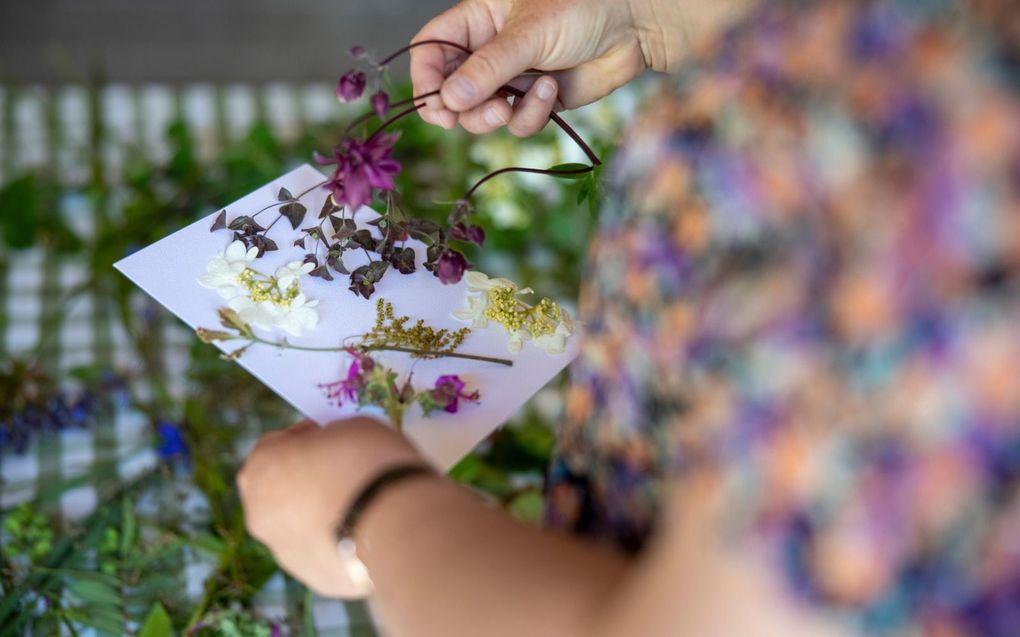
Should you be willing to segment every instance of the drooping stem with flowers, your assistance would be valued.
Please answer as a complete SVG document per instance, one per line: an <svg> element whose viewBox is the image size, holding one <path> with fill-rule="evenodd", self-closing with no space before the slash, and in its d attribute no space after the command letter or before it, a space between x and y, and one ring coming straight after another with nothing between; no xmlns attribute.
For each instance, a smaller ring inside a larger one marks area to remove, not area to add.
<svg viewBox="0 0 1020 637"><path fill-rule="evenodd" d="M457 283L472 266L458 244L485 245L485 230L470 220L474 210L470 200L476 191L488 181L505 173L524 172L572 179L591 173L602 163L585 141L555 112L549 116L580 148L591 164L564 164L550 168L511 166L496 170L479 179L455 202L444 224L410 215L397 204L394 177L399 174L402 165L392 156L400 135L386 132L392 125L425 106L424 100L437 94L438 90L394 102L382 88L369 96L371 110L352 121L339 143L327 154L314 153L315 163L334 168L330 177L296 197L282 188L275 203L251 214L227 220L225 211L220 213L210 230L233 230L235 240L256 251L256 257L280 248L266 233L281 218L286 218L297 233L292 245L304 251L302 263L310 265L309 274L332 282L335 274L348 277L348 289L367 299L375 293L377 284L391 270L408 275L417 269L414 250L406 244L409 238L426 244L424 267L446 284ZM470 49L454 42L436 39L413 42L374 64L361 46L350 50L360 66L345 73L337 82L336 95L341 102L361 100L370 84L377 84L393 61L417 46L446 46L470 55ZM314 225L299 228L308 209L300 200L318 186L330 191ZM381 203L380 216L366 223L375 229L358 228L353 216L362 207L378 199ZM352 251L367 254L370 262L349 271L343 259ZM256 216L275 208L279 214L267 227L259 223ZM505 84L497 94L517 98L523 97L523 91ZM358 130L374 119L381 121L375 128L359 135ZM582 189L582 197L592 196L593 189Z"/></svg>
<svg viewBox="0 0 1020 637"><path fill-rule="evenodd" d="M222 329L197 328L197 334L203 342L243 341L243 345L223 356L229 360L237 360L253 345L262 344L284 349L329 353L346 353L351 359L345 379L320 385L329 400L337 404L354 404L360 407L372 405L382 408L398 430L402 427L404 412L417 403L426 417L437 409L456 414L461 401L477 403L481 396L477 390L467 390L465 381L455 374L446 374L439 377L433 387L424 389L414 387L411 372L399 383L397 373L371 355L376 352L396 352L406 354L415 359L453 358L509 366L514 364L507 359L463 353L457 350L471 331L467 326L455 330L433 328L420 319L412 324L410 316L396 316L391 303L381 298L377 300L377 316L373 328L354 342L331 347L317 347L292 344L285 340L273 340L261 337L240 313L228 307L218 311Z"/></svg>

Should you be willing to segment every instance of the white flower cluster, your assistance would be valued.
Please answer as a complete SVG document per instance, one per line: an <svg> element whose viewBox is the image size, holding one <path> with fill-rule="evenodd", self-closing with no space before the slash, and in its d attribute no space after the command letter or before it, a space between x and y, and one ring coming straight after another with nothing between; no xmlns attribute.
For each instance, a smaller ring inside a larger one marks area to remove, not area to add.
<svg viewBox="0 0 1020 637"><path fill-rule="evenodd" d="M542 299L537 306L531 306L519 299L517 295L533 293L530 288L521 289L513 282L504 278L491 278L479 271L468 271L464 278L468 288L465 307L454 311L453 317L470 323L474 328L485 328L490 320L503 326L509 336L508 347L511 352L519 352L523 346L524 341L529 340L552 356L565 351L567 339L575 332L575 326L568 312L548 299Z"/></svg>
<svg viewBox="0 0 1020 637"><path fill-rule="evenodd" d="M202 286L216 290L238 314L242 320L256 327L267 330L277 328L296 336L317 325L319 318L316 308L318 301L307 299L300 288L299 277L307 274L314 268L313 264L297 261L291 262L278 269L273 277L262 274L250 267L258 252L257 248L246 249L242 241L235 241L209 261L205 274L197 280Z"/></svg>

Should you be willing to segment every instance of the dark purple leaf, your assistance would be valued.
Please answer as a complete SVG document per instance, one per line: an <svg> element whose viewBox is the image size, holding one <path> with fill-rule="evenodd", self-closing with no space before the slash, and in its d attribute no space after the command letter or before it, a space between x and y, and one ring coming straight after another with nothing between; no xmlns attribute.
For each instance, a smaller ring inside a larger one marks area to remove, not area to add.
<svg viewBox="0 0 1020 637"><path fill-rule="evenodd" d="M326 264L319 266L309 272L310 276L321 278L328 281L332 281L333 277L330 273Z"/></svg>
<svg viewBox="0 0 1020 637"><path fill-rule="evenodd" d="M292 225L292 229L297 229L304 217L307 210L304 205L296 202L292 202L284 205L279 208L280 214L286 217Z"/></svg>
<svg viewBox="0 0 1020 637"><path fill-rule="evenodd" d="M411 248L395 248L389 257L389 262L396 270L402 274L408 274L412 273L416 270L415 263L415 251Z"/></svg>
<svg viewBox="0 0 1020 637"><path fill-rule="evenodd" d="M328 253L326 262L332 269L340 274L344 275L351 274L346 268L342 260L342 251L338 249L331 249Z"/></svg>
<svg viewBox="0 0 1020 637"><path fill-rule="evenodd" d="M375 287L372 281L368 280L368 276L369 266L364 264L351 273L350 278L351 284L348 289L368 299L375 291Z"/></svg>
<svg viewBox="0 0 1020 637"><path fill-rule="evenodd" d="M304 256L303 263L310 263L318 267L318 261L316 255L309 253Z"/></svg>
<svg viewBox="0 0 1020 637"><path fill-rule="evenodd" d="M366 279L373 283L379 282L383 277L389 267L389 263L379 260L369 263L366 275Z"/></svg>
<svg viewBox="0 0 1020 637"><path fill-rule="evenodd" d="M278 201L291 201L295 199L289 190L285 188L281 187L278 194Z"/></svg>
<svg viewBox="0 0 1020 637"><path fill-rule="evenodd" d="M265 231L265 228L260 225L250 216L239 216L231 221L227 227L232 230L236 230L240 231L244 234L251 234Z"/></svg>
<svg viewBox="0 0 1020 637"><path fill-rule="evenodd" d="M340 207L336 206L331 196L327 196L321 209L318 218L322 219L331 214L340 210Z"/></svg>
<svg viewBox="0 0 1020 637"><path fill-rule="evenodd" d="M218 214L213 223L209 231L212 232L226 228L226 211L224 210Z"/></svg>
<svg viewBox="0 0 1020 637"><path fill-rule="evenodd" d="M374 251L378 244L377 240L371 236L370 230L362 229L357 231L351 236L350 240L355 246L363 248L370 251Z"/></svg>

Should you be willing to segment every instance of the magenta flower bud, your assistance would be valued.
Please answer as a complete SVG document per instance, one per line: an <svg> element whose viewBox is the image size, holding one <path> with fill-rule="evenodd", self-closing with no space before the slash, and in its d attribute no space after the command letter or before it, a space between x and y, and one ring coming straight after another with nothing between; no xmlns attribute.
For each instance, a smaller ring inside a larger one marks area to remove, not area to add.
<svg viewBox="0 0 1020 637"><path fill-rule="evenodd" d="M484 229L476 225L466 225L462 221L453 225L451 229L451 236L455 239L473 243L479 246L483 246L485 239L485 234Z"/></svg>
<svg viewBox="0 0 1020 637"><path fill-rule="evenodd" d="M474 266L465 258L463 254L455 250L447 249L442 254L438 260L435 273L444 284L453 284L460 281L465 271Z"/></svg>
<svg viewBox="0 0 1020 637"><path fill-rule="evenodd" d="M359 71L351 70L339 78L336 90L337 99L343 102L349 102L360 98L364 91L366 84L366 79L365 74Z"/></svg>
<svg viewBox="0 0 1020 637"><path fill-rule="evenodd" d="M390 100L388 94L381 90L380 90L371 97L371 103L374 111L382 120L389 109Z"/></svg>
<svg viewBox="0 0 1020 637"><path fill-rule="evenodd" d="M364 57L365 51L363 47L359 45L355 45L350 48L349 51L350 56L355 59L360 59Z"/></svg>

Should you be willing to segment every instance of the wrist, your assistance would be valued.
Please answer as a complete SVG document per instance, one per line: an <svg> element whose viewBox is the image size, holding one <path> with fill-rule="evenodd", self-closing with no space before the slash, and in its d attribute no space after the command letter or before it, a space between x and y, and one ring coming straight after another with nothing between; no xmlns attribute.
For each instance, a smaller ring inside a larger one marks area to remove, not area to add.
<svg viewBox="0 0 1020 637"><path fill-rule="evenodd" d="M712 37L725 28L751 5L752 0L718 0L712 3L701 0L627 0L633 23L647 69L668 73L675 72L699 42Z"/></svg>

